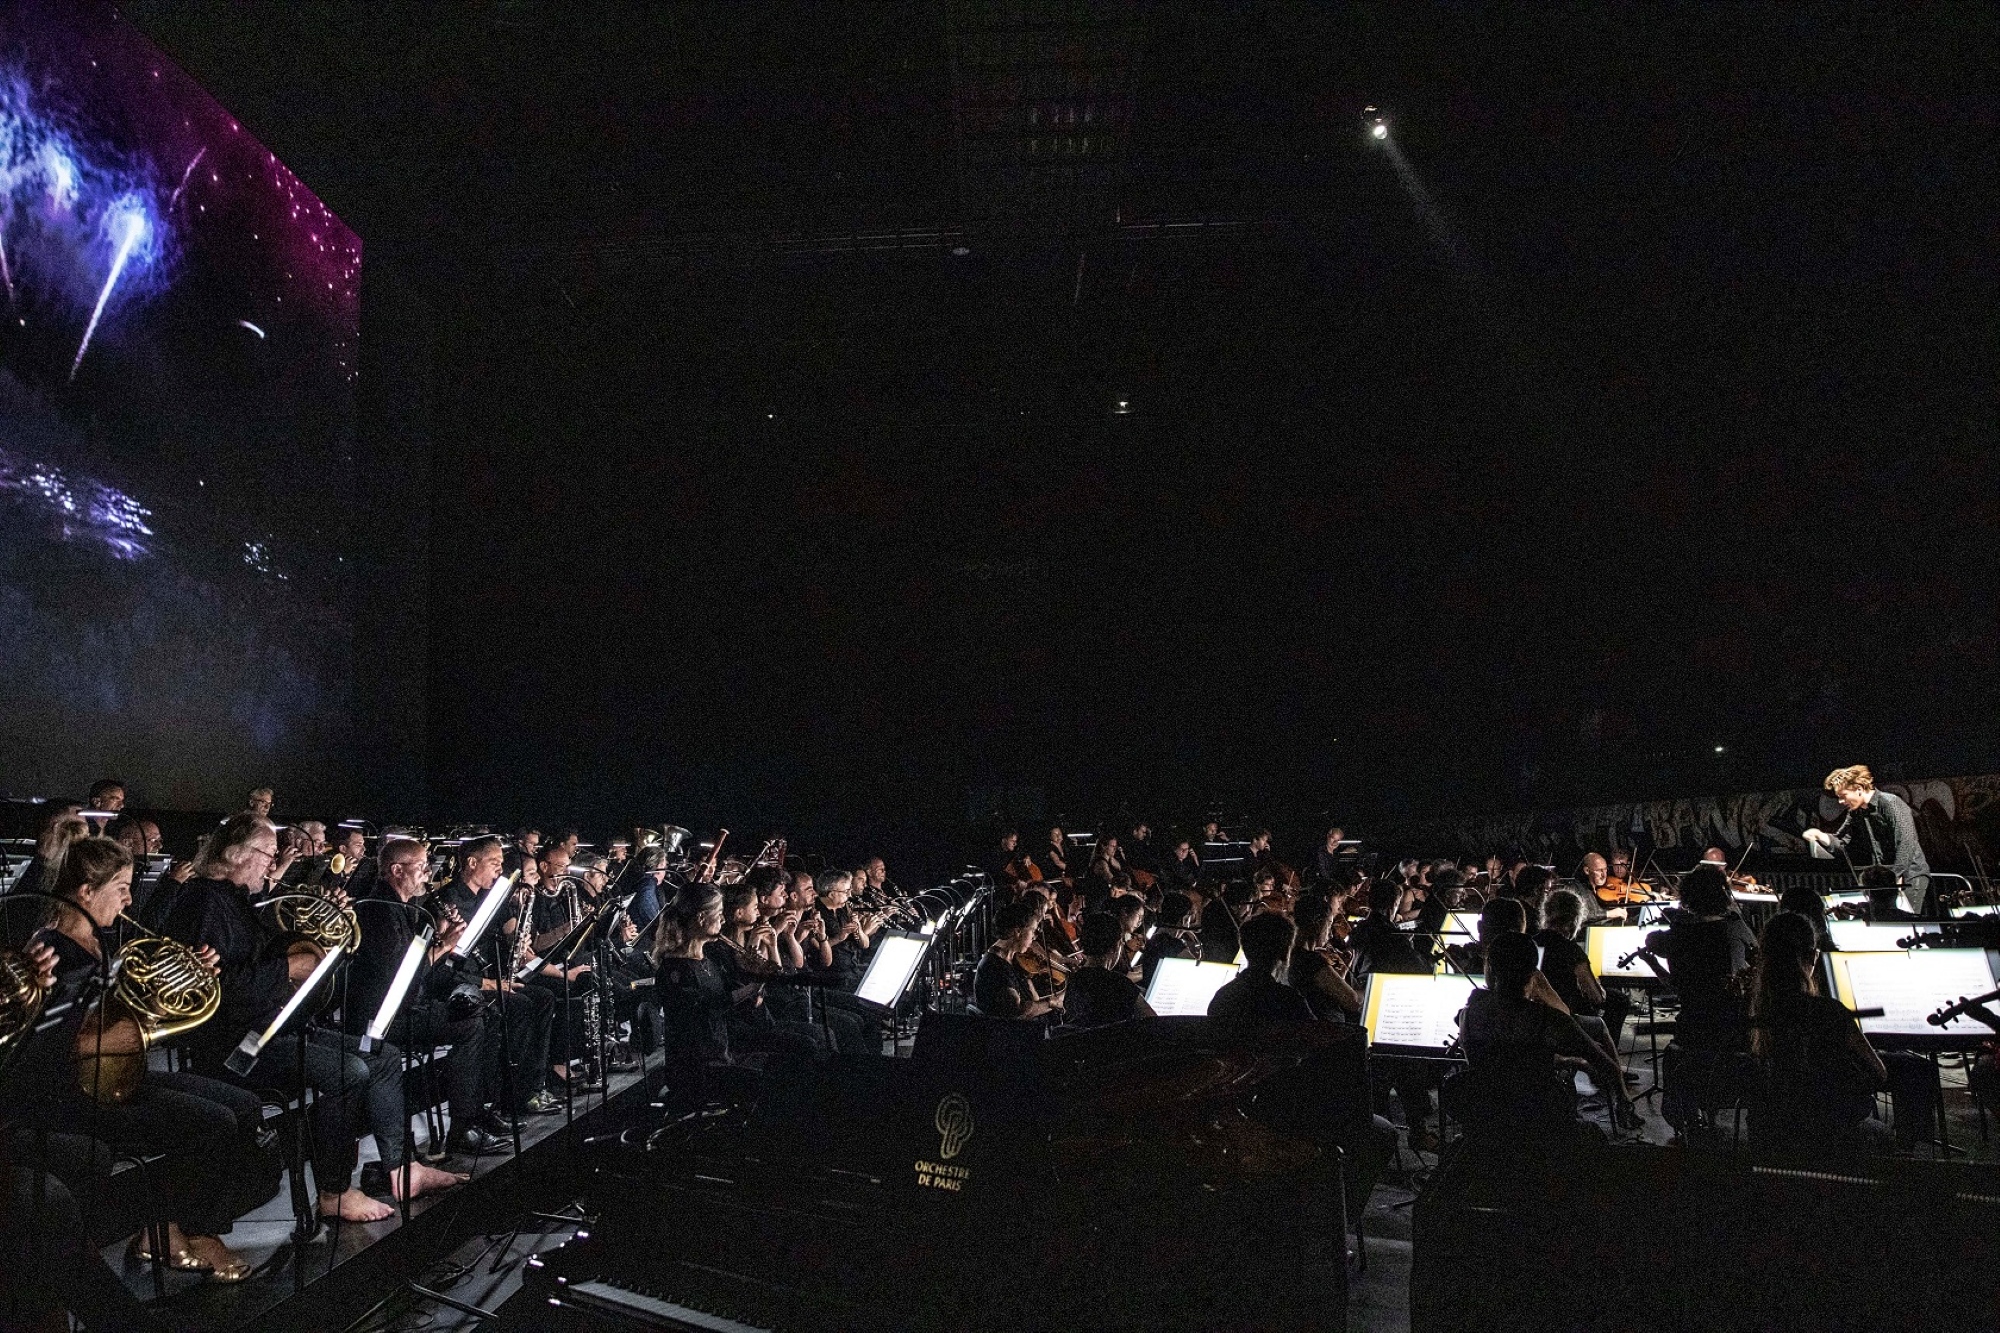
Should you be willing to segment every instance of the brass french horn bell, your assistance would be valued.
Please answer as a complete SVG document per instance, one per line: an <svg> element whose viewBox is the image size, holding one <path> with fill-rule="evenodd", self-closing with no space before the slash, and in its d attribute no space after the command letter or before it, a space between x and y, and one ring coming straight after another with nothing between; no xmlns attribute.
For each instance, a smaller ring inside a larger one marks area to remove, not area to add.
<svg viewBox="0 0 2000 1333"><path fill-rule="evenodd" d="M176 940L143 933L122 946L117 955L116 981L78 1031L74 1049L79 1084L84 1095L102 1104L122 1104L138 1090L145 1073L150 1048L191 1030L214 1016L221 1004L221 982L194 950ZM140 930L136 922L122 915L120 919Z"/></svg>

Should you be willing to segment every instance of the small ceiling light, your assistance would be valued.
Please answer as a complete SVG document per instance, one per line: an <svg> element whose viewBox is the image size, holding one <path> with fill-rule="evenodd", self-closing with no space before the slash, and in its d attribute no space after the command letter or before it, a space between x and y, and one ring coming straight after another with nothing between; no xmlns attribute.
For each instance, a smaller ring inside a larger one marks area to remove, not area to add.
<svg viewBox="0 0 2000 1333"><path fill-rule="evenodd" d="M1721 745L1717 745L1713 747L1715 753L1720 754L1725 752L1725 747Z"/></svg>

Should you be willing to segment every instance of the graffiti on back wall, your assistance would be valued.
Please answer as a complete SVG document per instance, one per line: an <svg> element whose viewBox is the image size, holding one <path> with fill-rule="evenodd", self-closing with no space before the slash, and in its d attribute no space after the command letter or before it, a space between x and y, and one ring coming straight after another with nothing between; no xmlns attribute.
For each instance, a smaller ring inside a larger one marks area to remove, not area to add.
<svg viewBox="0 0 2000 1333"><path fill-rule="evenodd" d="M1711 797L1645 801L1464 820L1428 821L1411 829L1413 844L1475 856L1516 847L1532 858L1636 847L1690 859L1706 846L1720 846L1737 855L1749 847L1766 854L1806 856L1805 828L1832 828L1842 813L1832 795L1816 787ZM1992 871L2000 844L2000 774L1878 784L1909 802L1915 814L1926 855L1934 869L1971 873L1981 866Z"/></svg>

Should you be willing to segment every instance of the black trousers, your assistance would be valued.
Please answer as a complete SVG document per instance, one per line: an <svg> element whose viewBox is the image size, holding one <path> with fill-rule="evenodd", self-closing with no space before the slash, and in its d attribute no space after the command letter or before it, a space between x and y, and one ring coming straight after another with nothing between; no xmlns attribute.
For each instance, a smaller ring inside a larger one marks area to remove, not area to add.
<svg viewBox="0 0 2000 1333"><path fill-rule="evenodd" d="M510 1091L515 1105L508 1110L519 1110L525 1102L545 1089L549 1080L549 1045L556 1002L545 991L532 986L517 986L503 994L496 1009L489 1010L489 1021L498 1021L503 1033L504 1058L511 1067L505 1075L512 1088L497 1081L488 1100L499 1102L504 1091Z"/></svg>
<svg viewBox="0 0 2000 1333"><path fill-rule="evenodd" d="M569 983L567 999L563 981L537 974L529 979L527 986L548 996L551 1016L546 1061L551 1066L594 1056L595 1050L585 1042L586 996L591 993L593 982L587 978L579 978Z"/></svg>
<svg viewBox="0 0 2000 1333"><path fill-rule="evenodd" d="M200 1075L155 1073L146 1078L135 1095L123 1104L97 1105L78 1094L50 1102L23 1117L23 1124L50 1130L57 1146L51 1148L47 1169L64 1180L74 1195L88 1196L108 1180L112 1159L119 1151L160 1158L148 1167L147 1178L160 1213L192 1235L221 1235L231 1230L234 1220L270 1199L279 1187L280 1169L275 1157L256 1146L262 1106L255 1094Z"/></svg>
<svg viewBox="0 0 2000 1333"><path fill-rule="evenodd" d="M373 1131L382 1162L400 1166L407 1148L408 1126L402 1090L402 1055L399 1047L384 1043L365 1055L359 1051L358 1038L330 1028L308 1026L302 1059L297 1032L283 1032L265 1047L249 1077L226 1080L253 1087L267 1087L293 1097L301 1082L315 1093L308 1125L315 1182L321 1193L338 1194L349 1187L358 1157L358 1139ZM211 1069L220 1069L222 1053L210 1051Z"/></svg>
<svg viewBox="0 0 2000 1333"><path fill-rule="evenodd" d="M446 1097L452 1125L463 1125L478 1115L486 1101L497 1097L501 1044L497 1027L491 1027L477 1014L455 1021L448 1019L444 1005L433 1001L408 1006L390 1028L398 1043L406 1043L414 1051L429 1051L438 1046L450 1046L450 1055L446 1065Z"/></svg>

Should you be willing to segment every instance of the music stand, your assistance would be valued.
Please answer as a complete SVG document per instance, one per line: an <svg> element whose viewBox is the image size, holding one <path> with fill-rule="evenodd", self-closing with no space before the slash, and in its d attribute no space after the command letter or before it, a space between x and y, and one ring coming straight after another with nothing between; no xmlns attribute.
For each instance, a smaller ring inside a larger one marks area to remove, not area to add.
<svg viewBox="0 0 2000 1333"><path fill-rule="evenodd" d="M876 1014L893 1019L911 982L916 976L937 936L933 934L890 929L879 934L868 967L852 994L854 1001Z"/></svg>
<svg viewBox="0 0 2000 1333"><path fill-rule="evenodd" d="M1476 986L1472 978L1455 974L1373 973L1368 979L1362 1011L1362 1024L1369 1037L1371 1053L1431 1059L1447 1059L1449 1049L1459 1036L1458 1017Z"/></svg>
<svg viewBox="0 0 2000 1333"><path fill-rule="evenodd" d="M1159 958L1145 994L1146 1002L1156 1015L1164 1017L1204 1017L1215 994L1240 972L1241 963L1200 962L1186 957Z"/></svg>

